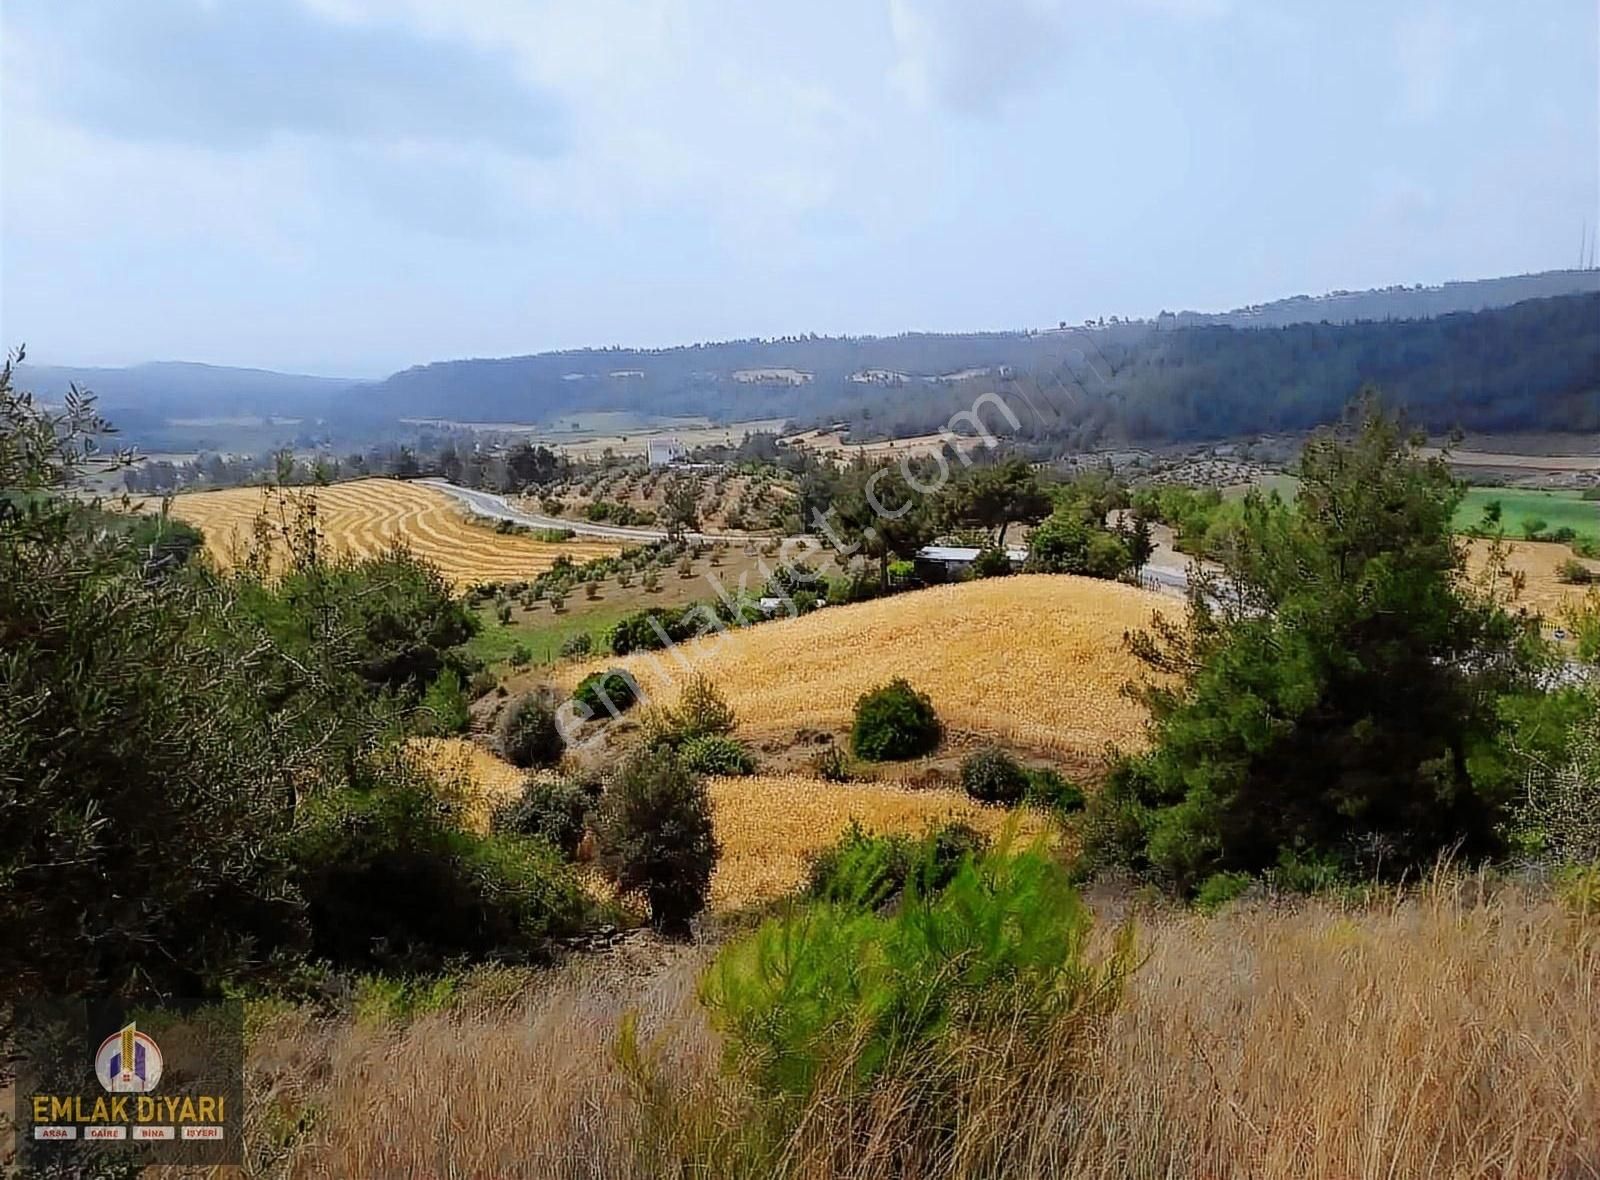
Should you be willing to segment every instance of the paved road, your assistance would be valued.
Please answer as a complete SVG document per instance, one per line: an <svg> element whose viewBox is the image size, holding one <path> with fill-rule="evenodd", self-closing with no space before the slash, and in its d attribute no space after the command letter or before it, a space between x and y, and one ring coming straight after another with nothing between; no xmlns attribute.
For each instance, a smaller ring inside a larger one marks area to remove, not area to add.
<svg viewBox="0 0 1600 1180"><path fill-rule="evenodd" d="M1148 564L1140 572L1141 580L1152 590L1186 596L1188 588L1188 577L1186 568Z"/></svg>
<svg viewBox="0 0 1600 1180"><path fill-rule="evenodd" d="M649 528L617 526L594 522L570 520L527 511L513 506L502 496L484 491L459 486L439 478L423 478L415 482L437 489L454 497L475 514L498 520L507 520L534 529L565 529L581 535L641 544L666 539L666 530ZM688 533L687 538L692 541L714 542L718 540L743 541L750 539L744 534Z"/></svg>

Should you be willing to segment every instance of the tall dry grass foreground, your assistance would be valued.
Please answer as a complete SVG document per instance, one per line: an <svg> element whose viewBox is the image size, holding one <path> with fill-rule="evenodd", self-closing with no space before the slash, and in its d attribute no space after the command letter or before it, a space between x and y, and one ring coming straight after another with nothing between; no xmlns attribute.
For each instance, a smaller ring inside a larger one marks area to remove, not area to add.
<svg viewBox="0 0 1600 1180"><path fill-rule="evenodd" d="M719 1069L720 1049L693 993L706 951L684 951L644 972L591 961L524 995L485 1000L393 1030L315 1023L304 1012L281 1013L256 1038L251 1060L252 1174L293 1176L532 1177L783 1176L812 1178L906 1176L1249 1178L1256 1180L1373 1180L1402 1177L1562 1180L1600 1176L1600 928L1538 895L1444 880L1386 908L1346 912L1326 904L1152 919L1139 936L1145 956L1120 1009L1086 1050L1063 1056L1053 1044L1007 1039L965 1048L954 1135L929 1152L905 1122L911 1082L884 1086L871 1101L814 1100L787 1141L754 1142L761 1109ZM637 1061L617 1049L626 1013L638 1014Z"/></svg>

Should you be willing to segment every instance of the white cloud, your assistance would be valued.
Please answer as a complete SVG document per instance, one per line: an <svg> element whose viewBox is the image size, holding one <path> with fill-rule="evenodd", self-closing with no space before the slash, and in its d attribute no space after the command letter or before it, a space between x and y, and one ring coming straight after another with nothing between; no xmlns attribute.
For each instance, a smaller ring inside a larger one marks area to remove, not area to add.
<svg viewBox="0 0 1600 1180"><path fill-rule="evenodd" d="M967 0L888 0L897 56L892 78L905 96L921 107L943 106L967 115L993 115L1010 96L1030 89L1060 64L1066 47L1068 13L1060 0L993 0L978 5Z"/></svg>
<svg viewBox="0 0 1600 1180"><path fill-rule="evenodd" d="M1476 22L1462 7L1433 2L1403 14L1397 22L1394 35L1394 48L1398 80L1396 93L1398 113L1407 121L1424 122L1435 118L1445 109L1458 82L1463 60L1468 56L1480 34Z"/></svg>

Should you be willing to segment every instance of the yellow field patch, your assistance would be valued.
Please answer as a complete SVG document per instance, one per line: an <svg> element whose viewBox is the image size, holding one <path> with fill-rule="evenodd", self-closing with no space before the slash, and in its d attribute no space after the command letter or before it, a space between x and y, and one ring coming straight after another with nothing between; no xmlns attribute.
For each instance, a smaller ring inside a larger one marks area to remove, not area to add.
<svg viewBox="0 0 1600 1180"><path fill-rule="evenodd" d="M1600 561L1575 558L1570 546L1549 542L1507 541L1505 545L1507 568L1513 573L1522 573L1525 579L1524 590L1518 602L1541 614L1553 622L1564 602L1582 597L1587 587L1560 582L1556 576L1558 568L1566 561L1576 560L1600 577ZM1469 543L1468 571L1475 576L1481 574L1487 565L1490 551L1490 542L1472 539Z"/></svg>
<svg viewBox="0 0 1600 1180"><path fill-rule="evenodd" d="M637 653L619 661L597 660L564 672L571 684L587 672L615 664L630 671L655 701L670 704L691 673L705 673L739 713L741 731L754 735L807 727L835 731L848 726L859 695L899 675L930 696L943 723L954 732L1055 753L1097 757L1108 742L1134 746L1143 738L1144 709L1119 692L1142 668L1123 643L1125 631L1146 627L1155 611L1182 611L1175 600L1118 583L1059 575L1029 575L932 588L706 636L664 652Z"/></svg>
<svg viewBox="0 0 1600 1180"><path fill-rule="evenodd" d="M620 551L617 543L586 538L550 544L524 535L499 535L490 527L469 522L451 497L427 486L399 480L366 479L317 488L293 489L291 494L315 497L319 526L333 551L362 557L379 553L396 540L405 542L415 554L433 563L459 588L477 581L530 580L565 554L577 562ZM200 528L206 534L207 550L220 565L227 566L250 538L253 521L264 511L275 521L282 511L274 495L258 487L181 494L171 499L172 514Z"/></svg>
<svg viewBox="0 0 1600 1180"><path fill-rule="evenodd" d="M708 783L714 826L722 851L712 883L712 906L724 910L780 897L803 885L810 858L833 843L855 818L870 833L919 835L945 821L960 820L991 836L999 834L1015 814L1017 839L1030 840L1055 830L1046 818L1028 810L1013 812L978 804L962 792L950 790L913 790L882 783L834 783L797 776L714 778ZM408 747L465 798L466 817L476 830L487 831L490 816L497 805L516 796L530 776L552 781L560 776L557 771L522 772L465 738L436 738L411 740Z"/></svg>
<svg viewBox="0 0 1600 1180"><path fill-rule="evenodd" d="M1030 840L1052 830L1047 819L1026 809L1016 812L980 805L962 792L947 790L911 790L878 783L834 783L792 775L712 779L709 786L716 834L723 850L712 880L711 905L717 909L735 908L789 894L804 884L810 858L836 841L854 818L870 833L919 835L944 822L958 819L993 837L1015 818L1017 839Z"/></svg>
<svg viewBox="0 0 1600 1180"><path fill-rule="evenodd" d="M517 768L466 738L413 738L407 744L407 750L426 766L451 790L460 793L468 822L478 831L487 831L490 817L497 806L516 797L531 776L557 778L554 771L531 772Z"/></svg>

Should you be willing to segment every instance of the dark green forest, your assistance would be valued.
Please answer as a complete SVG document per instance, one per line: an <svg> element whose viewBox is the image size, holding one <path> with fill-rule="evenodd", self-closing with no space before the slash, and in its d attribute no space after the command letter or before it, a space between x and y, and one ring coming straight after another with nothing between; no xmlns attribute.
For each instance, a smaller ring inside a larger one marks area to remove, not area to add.
<svg viewBox="0 0 1600 1180"><path fill-rule="evenodd" d="M273 445L311 446L392 440L406 430L399 418L560 425L575 414L617 410L651 416L702 415L721 422L784 417L797 426L845 423L857 441L937 431L986 392L1000 394L1018 418L1017 426L986 415L990 428L1054 450L1121 443L1156 444L1310 429L1329 422L1363 384L1376 384L1418 427L1492 432L1600 430L1600 293L1588 292L1425 318L1240 327L1216 322L1184 327L1177 316L1041 331L853 337L804 336L711 343L657 350L587 349L508 358L456 360L414 367L377 382L335 383L251 373L246 387L208 406L203 367L185 367L181 387L168 388L161 365L76 374L116 410L125 438L161 450L163 415L226 411L299 416ZM32 387L48 400L63 392L68 370L23 370Z"/></svg>

